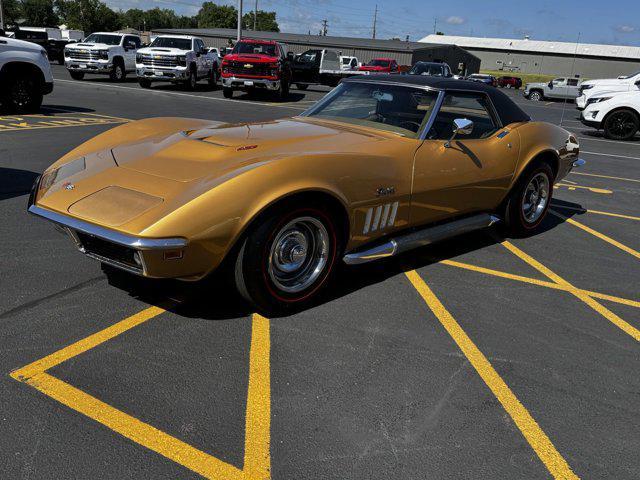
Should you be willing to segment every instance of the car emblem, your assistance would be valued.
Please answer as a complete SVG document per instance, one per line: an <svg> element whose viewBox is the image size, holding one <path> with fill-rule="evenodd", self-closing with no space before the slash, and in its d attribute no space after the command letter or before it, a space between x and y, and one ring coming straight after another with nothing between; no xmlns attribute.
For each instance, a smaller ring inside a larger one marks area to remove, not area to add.
<svg viewBox="0 0 640 480"><path fill-rule="evenodd" d="M156 59L160 59L163 57L159 55L154 55L153 58Z"/></svg>
<svg viewBox="0 0 640 480"><path fill-rule="evenodd" d="M63 188L66 190L73 190L75 187L76 186L72 183L70 182L66 182L63 184Z"/></svg>
<svg viewBox="0 0 640 480"><path fill-rule="evenodd" d="M244 64L244 68L253 68L253 65L251 64Z"/></svg>

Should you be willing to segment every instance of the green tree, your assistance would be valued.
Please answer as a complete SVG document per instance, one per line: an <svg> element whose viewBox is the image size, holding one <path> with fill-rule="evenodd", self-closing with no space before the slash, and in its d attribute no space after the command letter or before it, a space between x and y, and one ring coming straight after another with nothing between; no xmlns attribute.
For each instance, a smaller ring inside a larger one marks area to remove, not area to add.
<svg viewBox="0 0 640 480"><path fill-rule="evenodd" d="M59 19L54 9L54 4L53 0L22 0L22 15L24 20L22 23L28 26L57 27L59 23Z"/></svg>
<svg viewBox="0 0 640 480"><path fill-rule="evenodd" d="M17 0L2 0L2 5L3 9L4 19L5 28L11 27L15 27L17 23L23 16L22 11L22 4Z"/></svg>
<svg viewBox="0 0 640 480"><path fill-rule="evenodd" d="M279 26L276 19L276 12L270 12L258 10L257 15L256 30L261 31L266 31L279 32ZM253 29L254 23L254 12L252 11L243 16L243 28L248 29Z"/></svg>
<svg viewBox="0 0 640 480"><path fill-rule="evenodd" d="M87 34L98 31L111 31L121 29L121 22L120 15L99 0L56 0L56 7L62 22L72 29L78 29L82 30Z"/></svg>
<svg viewBox="0 0 640 480"><path fill-rule="evenodd" d="M202 6L197 15L197 24L198 28L237 28L237 11L235 7L226 5L218 5L210 1L202 3Z"/></svg>

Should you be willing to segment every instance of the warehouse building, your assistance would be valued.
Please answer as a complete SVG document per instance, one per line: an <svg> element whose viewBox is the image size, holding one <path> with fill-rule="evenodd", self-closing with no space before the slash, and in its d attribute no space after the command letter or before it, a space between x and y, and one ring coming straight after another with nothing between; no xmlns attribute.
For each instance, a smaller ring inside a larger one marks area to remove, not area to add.
<svg viewBox="0 0 640 480"><path fill-rule="evenodd" d="M374 58L386 57L395 59L400 65L412 65L417 61L434 61L448 63L454 73L465 74L478 73L480 66L480 59L467 51L455 45L447 44L443 45L435 44L426 45L422 43L397 40L384 40L360 38L311 35L255 31L243 31L244 37L277 41L286 45L287 49L295 54L299 54L309 49L333 49L346 56L356 56L360 62L365 63ZM236 37L236 30L230 29L160 29L152 31L153 35L170 33L175 34L195 35L202 38L207 46L220 48L228 46L230 42L234 42Z"/></svg>
<svg viewBox="0 0 640 480"><path fill-rule="evenodd" d="M419 41L428 44L447 45L456 45L470 52L481 59L481 69L523 73L546 74L557 76L578 76L585 78L619 77L640 70L640 47L542 41L523 39L507 39L436 35L428 35Z"/></svg>

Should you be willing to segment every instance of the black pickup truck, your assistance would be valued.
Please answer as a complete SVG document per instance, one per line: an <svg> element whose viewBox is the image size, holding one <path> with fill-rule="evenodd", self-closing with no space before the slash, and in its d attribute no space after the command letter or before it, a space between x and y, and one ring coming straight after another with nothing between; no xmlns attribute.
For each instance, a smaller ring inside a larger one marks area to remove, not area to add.
<svg viewBox="0 0 640 480"><path fill-rule="evenodd" d="M295 57L292 63L292 70L293 78L292 83L296 84L298 89L305 90L311 84L317 84L335 87L344 78L363 73L353 70L342 70L340 66L340 56L336 51L327 49L310 49Z"/></svg>
<svg viewBox="0 0 640 480"><path fill-rule="evenodd" d="M13 34L13 38L38 44L46 50L49 60L57 62L60 66L64 64L64 49L67 44L75 42L62 39L50 39L46 31L38 29L34 29L16 28Z"/></svg>

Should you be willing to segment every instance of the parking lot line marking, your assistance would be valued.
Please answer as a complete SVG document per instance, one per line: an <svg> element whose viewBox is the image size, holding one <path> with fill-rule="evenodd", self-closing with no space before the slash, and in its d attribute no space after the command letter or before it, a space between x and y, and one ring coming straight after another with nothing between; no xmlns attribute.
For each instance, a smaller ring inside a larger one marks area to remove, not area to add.
<svg viewBox="0 0 640 480"><path fill-rule="evenodd" d="M596 177L610 179L624 181L635 182L640 183L640 179L633 179L622 177L610 176L598 174L594 174L581 172L575 172L573 170L570 174ZM634 157L627 157L630 158L636 158ZM636 159L640 160L640 157Z"/></svg>
<svg viewBox="0 0 640 480"><path fill-rule="evenodd" d="M238 480L264 480L270 477L270 323L268 319L256 314L252 316L252 334L249 356L249 377L246 406L244 467L240 469L192 446L107 404L77 388L47 373L48 370L166 312L164 308L153 306L139 312L115 324L10 373L11 377L32 387L72 409L102 424L121 435L207 478Z"/></svg>
<svg viewBox="0 0 640 480"><path fill-rule="evenodd" d="M582 213L586 213L595 214L620 218L638 221L640 221L640 217L628 215L602 211L579 208L568 206L564 206L552 205L553 211L560 210L568 210L577 211Z"/></svg>
<svg viewBox="0 0 640 480"><path fill-rule="evenodd" d="M627 156L623 155L611 154L596 152L582 151L581 149L580 153L592 155L596 155L612 157L624 158L627 159L640 160L640 158L639 157ZM578 174L587 175L586 173L576 172L572 172L570 173ZM615 177L609 177L612 178L617 178Z"/></svg>
<svg viewBox="0 0 640 480"><path fill-rule="evenodd" d="M640 341L640 331L631 325L599 303L596 300L580 290L535 259L508 241L504 241L500 243L514 254L556 283L565 286L567 291L571 293L579 299L637 341Z"/></svg>
<svg viewBox="0 0 640 480"><path fill-rule="evenodd" d="M443 260L438 263L450 266L464 269L503 278L553 289L558 290L567 291L571 290L567 286L558 284L554 282L519 275L460 262L449 260ZM640 308L640 301L631 300L611 295L598 292L581 289L578 288L577 290L591 297L609 301L637 308Z"/></svg>
<svg viewBox="0 0 640 480"><path fill-rule="evenodd" d="M563 187L567 187L568 190L582 189L590 191L594 193L607 194L612 194L613 191L606 189L594 187L590 187L584 186L561 183L557 183L553 188Z"/></svg>
<svg viewBox="0 0 640 480"><path fill-rule="evenodd" d="M628 141L621 141L609 140L597 138L582 137L578 136L577 138L580 140L594 141L606 143L613 143L622 144L628 146L640 146L640 144L636 143L635 144Z"/></svg>
<svg viewBox="0 0 640 480"><path fill-rule="evenodd" d="M640 259L640 252L637 251L615 240L610 237L591 228L585 225L565 216L555 211L550 211L550 213L598 238L622 250L639 259Z"/></svg>
<svg viewBox="0 0 640 480"><path fill-rule="evenodd" d="M474 368L510 416L529 444L554 478L559 479L574 479L578 478L542 429L500 376L486 357L478 348L417 272L413 270L405 273L411 283Z"/></svg>

